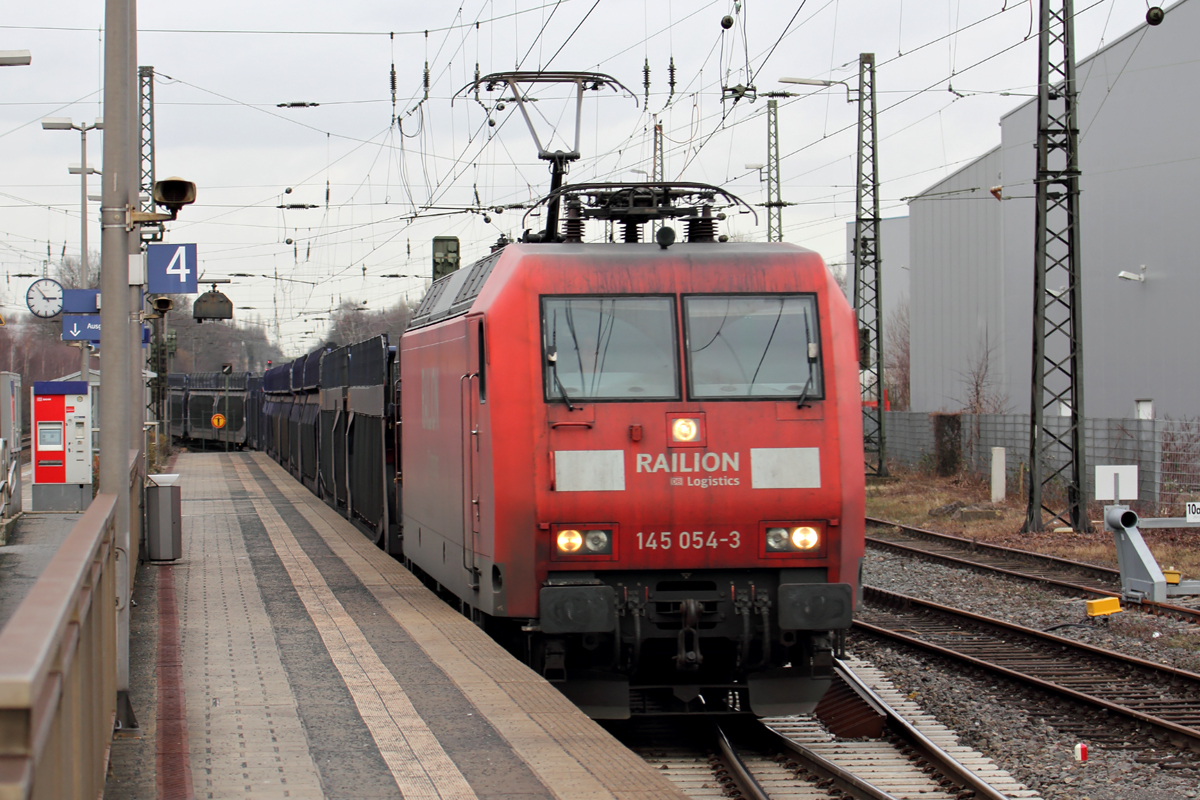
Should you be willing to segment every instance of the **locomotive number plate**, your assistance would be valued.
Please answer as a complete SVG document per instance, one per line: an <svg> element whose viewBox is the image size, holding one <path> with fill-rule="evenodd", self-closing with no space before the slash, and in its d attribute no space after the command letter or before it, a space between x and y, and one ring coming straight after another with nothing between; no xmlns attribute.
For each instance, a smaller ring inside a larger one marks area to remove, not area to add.
<svg viewBox="0 0 1200 800"><path fill-rule="evenodd" d="M716 549L723 547L736 549L742 546L744 536L737 530L711 530L707 531L638 531L635 535L638 550L693 550Z"/></svg>

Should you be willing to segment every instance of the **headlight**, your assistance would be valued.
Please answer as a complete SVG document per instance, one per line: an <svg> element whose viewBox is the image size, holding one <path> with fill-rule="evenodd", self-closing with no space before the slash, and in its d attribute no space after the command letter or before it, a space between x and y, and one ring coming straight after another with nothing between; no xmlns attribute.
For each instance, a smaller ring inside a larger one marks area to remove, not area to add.
<svg viewBox="0 0 1200 800"><path fill-rule="evenodd" d="M810 550L816 547L819 543L819 534L817 530L811 527L798 527L791 530L791 541L794 547L801 550Z"/></svg>
<svg viewBox="0 0 1200 800"><path fill-rule="evenodd" d="M557 540L557 546L560 551L568 553L578 552L583 544L583 537L578 530L567 529L558 531Z"/></svg>
<svg viewBox="0 0 1200 800"><path fill-rule="evenodd" d="M772 526L765 529L765 552L770 553L795 553L799 551L811 552L817 550L821 545L822 534L819 527L808 525L789 525Z"/></svg>
<svg viewBox="0 0 1200 800"><path fill-rule="evenodd" d="M776 552L788 550L790 547L790 539L789 530L782 528L768 528L766 534L766 547L768 551Z"/></svg>
<svg viewBox="0 0 1200 800"><path fill-rule="evenodd" d="M693 442L697 440L700 432L700 427L699 420L690 418L677 418L672 423L672 437L675 442Z"/></svg>
<svg viewBox="0 0 1200 800"><path fill-rule="evenodd" d="M584 535L584 543L588 552L596 554L611 553L611 537L608 531L604 530L589 530Z"/></svg>

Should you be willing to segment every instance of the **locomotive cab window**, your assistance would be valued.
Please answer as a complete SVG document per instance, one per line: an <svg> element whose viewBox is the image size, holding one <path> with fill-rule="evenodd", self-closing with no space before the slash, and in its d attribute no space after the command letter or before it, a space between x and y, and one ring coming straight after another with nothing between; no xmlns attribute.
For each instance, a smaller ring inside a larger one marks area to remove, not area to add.
<svg viewBox="0 0 1200 800"><path fill-rule="evenodd" d="M653 296L593 297L573 296L569 297L545 297L542 302L545 396L547 402L670 400L680 397L678 372L674 297Z"/></svg>
<svg viewBox="0 0 1200 800"><path fill-rule="evenodd" d="M775 295L687 296L683 300L686 326L689 398L711 400L753 398L776 399L795 398L820 399L824 397L815 295Z"/></svg>

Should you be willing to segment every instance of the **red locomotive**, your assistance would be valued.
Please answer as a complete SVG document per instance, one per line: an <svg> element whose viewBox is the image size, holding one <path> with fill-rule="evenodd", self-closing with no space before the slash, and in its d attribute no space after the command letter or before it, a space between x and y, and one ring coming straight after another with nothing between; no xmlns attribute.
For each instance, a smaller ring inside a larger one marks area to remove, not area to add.
<svg viewBox="0 0 1200 800"><path fill-rule="evenodd" d="M567 207L565 240L508 244L475 264L435 281L400 341L399 443L403 558L461 601L473 618L596 718L621 718L640 713L745 712L769 715L810 711L825 691L854 608L864 544L864 475L855 315L818 254L793 245L732 243L716 237L715 203L733 196L698 184L594 184L564 187L553 196ZM624 227L624 242L581 243L589 218ZM637 243L642 229L674 218L687 223L686 240L674 244L671 227L659 229L657 243Z"/></svg>

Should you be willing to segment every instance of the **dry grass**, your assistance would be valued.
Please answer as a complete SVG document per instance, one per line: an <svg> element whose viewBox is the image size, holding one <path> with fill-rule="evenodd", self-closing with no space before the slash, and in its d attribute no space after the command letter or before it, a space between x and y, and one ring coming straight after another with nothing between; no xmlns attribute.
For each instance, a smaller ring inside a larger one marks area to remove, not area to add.
<svg viewBox="0 0 1200 800"><path fill-rule="evenodd" d="M1027 497L1010 491L1005 502L994 506L1001 514L1000 519L968 522L953 518L930 516L930 511L956 501L969 505L991 508L989 486L985 480L971 475L941 478L915 471L895 470L893 482L867 485L867 515L973 539L986 543L1018 548L1051 555L1113 567L1117 566L1113 539L1094 518L1092 533L1022 533L1021 528L1025 520ZM1162 567L1171 566L1181 570L1185 579L1200 579L1200 529L1142 531L1144 538ZM1099 518L1099 508L1092 516Z"/></svg>

